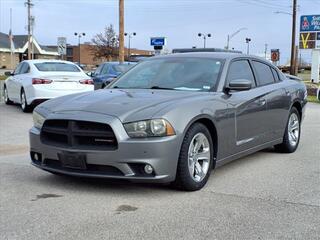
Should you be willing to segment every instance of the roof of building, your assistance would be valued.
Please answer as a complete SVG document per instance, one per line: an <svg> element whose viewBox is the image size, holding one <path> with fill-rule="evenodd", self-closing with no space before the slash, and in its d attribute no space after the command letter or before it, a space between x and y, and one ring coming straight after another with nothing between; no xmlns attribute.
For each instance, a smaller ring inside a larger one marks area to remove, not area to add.
<svg viewBox="0 0 320 240"><path fill-rule="evenodd" d="M17 49L21 49L25 47L28 41L28 35L13 35L14 48ZM11 47L10 46L9 34L7 34L0 32L0 48L6 49L10 50ZM41 49L42 50L47 52L48 53L56 54L57 52L57 48L53 48L42 45L41 45L37 42L35 38L33 38L34 44L40 47Z"/></svg>

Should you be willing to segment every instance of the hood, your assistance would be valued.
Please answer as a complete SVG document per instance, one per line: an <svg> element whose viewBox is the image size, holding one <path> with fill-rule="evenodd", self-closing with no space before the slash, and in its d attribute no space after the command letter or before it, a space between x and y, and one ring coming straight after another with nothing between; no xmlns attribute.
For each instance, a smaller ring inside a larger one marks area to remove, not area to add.
<svg viewBox="0 0 320 240"><path fill-rule="evenodd" d="M139 89L130 90L126 89L104 89L87 93L75 94L58 98L46 102L38 106L55 113L62 112L77 111L92 112L114 116L118 118L123 122L127 122L151 118L156 113L165 107L169 105L185 99L190 99L190 97L198 97L205 93L181 91L161 90Z"/></svg>

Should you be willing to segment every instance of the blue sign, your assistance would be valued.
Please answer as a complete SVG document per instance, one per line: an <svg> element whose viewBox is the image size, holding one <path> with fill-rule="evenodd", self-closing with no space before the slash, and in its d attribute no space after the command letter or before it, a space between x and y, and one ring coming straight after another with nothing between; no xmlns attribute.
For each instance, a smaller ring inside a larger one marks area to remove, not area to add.
<svg viewBox="0 0 320 240"><path fill-rule="evenodd" d="M316 40L320 40L320 32L318 32L317 35Z"/></svg>
<svg viewBox="0 0 320 240"><path fill-rule="evenodd" d="M165 44L165 37L152 37L150 42L151 46L164 46Z"/></svg>
<svg viewBox="0 0 320 240"><path fill-rule="evenodd" d="M320 32L320 15L302 15L300 19L300 32Z"/></svg>

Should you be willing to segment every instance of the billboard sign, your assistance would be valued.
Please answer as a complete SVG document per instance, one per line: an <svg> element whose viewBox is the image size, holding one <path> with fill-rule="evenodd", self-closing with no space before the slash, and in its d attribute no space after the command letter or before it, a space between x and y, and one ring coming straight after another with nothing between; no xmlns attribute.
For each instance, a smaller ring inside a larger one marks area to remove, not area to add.
<svg viewBox="0 0 320 240"><path fill-rule="evenodd" d="M280 57L280 53L279 49L271 49L271 60L272 62L276 62L279 61Z"/></svg>
<svg viewBox="0 0 320 240"><path fill-rule="evenodd" d="M302 15L300 19L300 32L320 32L320 15Z"/></svg>
<svg viewBox="0 0 320 240"><path fill-rule="evenodd" d="M302 49L320 49L320 15L302 15L300 19L300 27L299 44L299 48Z"/></svg>
<svg viewBox="0 0 320 240"><path fill-rule="evenodd" d="M166 38L164 37L151 37L150 41L150 45L153 46L162 46L166 45Z"/></svg>

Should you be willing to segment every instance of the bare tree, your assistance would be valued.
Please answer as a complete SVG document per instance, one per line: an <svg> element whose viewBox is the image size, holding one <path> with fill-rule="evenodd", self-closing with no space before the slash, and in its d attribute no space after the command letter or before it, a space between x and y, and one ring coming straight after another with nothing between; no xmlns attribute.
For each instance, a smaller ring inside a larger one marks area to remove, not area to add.
<svg viewBox="0 0 320 240"><path fill-rule="evenodd" d="M118 53L119 41L113 26L111 23L110 25L105 27L104 32L96 35L94 37L92 40L93 45L92 48L92 55L93 53L95 59L105 59L110 60L118 56Z"/></svg>

